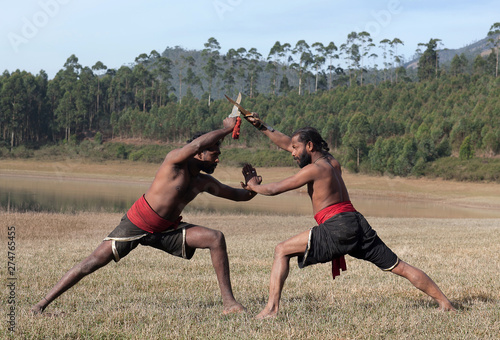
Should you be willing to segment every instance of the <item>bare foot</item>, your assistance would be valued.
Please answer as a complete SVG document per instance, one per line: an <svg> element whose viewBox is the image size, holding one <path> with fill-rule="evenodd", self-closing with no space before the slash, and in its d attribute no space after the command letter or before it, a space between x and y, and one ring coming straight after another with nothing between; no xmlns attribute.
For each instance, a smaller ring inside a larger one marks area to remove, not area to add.
<svg viewBox="0 0 500 340"><path fill-rule="evenodd" d="M230 306L224 308L223 313L225 315L231 314L240 313L246 312L246 308L239 303L236 302L236 303Z"/></svg>
<svg viewBox="0 0 500 340"><path fill-rule="evenodd" d="M270 309L267 307L259 313L255 318L256 319L260 320L272 318L276 318L277 316L278 311Z"/></svg>
<svg viewBox="0 0 500 340"><path fill-rule="evenodd" d="M453 307L449 301L447 303L441 304L440 303L439 309L440 311L449 312L457 312L457 310Z"/></svg>

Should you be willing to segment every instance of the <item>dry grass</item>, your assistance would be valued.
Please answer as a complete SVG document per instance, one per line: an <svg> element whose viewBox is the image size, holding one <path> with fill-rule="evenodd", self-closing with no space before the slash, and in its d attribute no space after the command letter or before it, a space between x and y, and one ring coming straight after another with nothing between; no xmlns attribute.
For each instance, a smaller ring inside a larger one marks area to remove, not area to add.
<svg viewBox="0 0 500 340"><path fill-rule="evenodd" d="M185 216L185 220L222 230L226 236L230 259L233 288L236 296L248 309L247 314L223 316L219 291L207 251L199 250L191 261L182 260L147 247L139 247L117 265L113 263L89 276L49 306L47 312L56 313L57 317L31 317L29 311L31 305L37 302L70 267L90 253L118 222L121 214L82 213L74 215L35 213L0 213L3 256L6 264L6 228L12 225L16 227L17 288L16 293L16 337L24 339L306 339L496 339L500 331L500 293L498 245L500 241L500 219L469 220L368 218L381 237L402 259L422 269L430 275L459 309L455 314L438 312L435 303L404 279L379 271L374 265L347 257L348 271L332 282L328 263L298 270L295 259L283 293L281 314L276 320L257 321L253 318L265 305L274 246L279 242L311 226L314 221L309 217L195 214ZM0 323L0 338L7 338L6 322ZM7 287L3 284L2 316L6 305ZM6 265L2 265L1 276L6 278Z"/></svg>

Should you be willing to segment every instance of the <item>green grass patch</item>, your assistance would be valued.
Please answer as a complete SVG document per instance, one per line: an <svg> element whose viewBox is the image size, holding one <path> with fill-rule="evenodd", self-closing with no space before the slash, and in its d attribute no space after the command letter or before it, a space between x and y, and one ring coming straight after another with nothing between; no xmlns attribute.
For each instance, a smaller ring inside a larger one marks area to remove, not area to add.
<svg viewBox="0 0 500 340"><path fill-rule="evenodd" d="M436 160L428 165L425 171L425 176L432 177L438 177L447 180L472 181L476 182L481 181L495 182L500 183L500 159L486 158L474 158L466 160L461 160L455 157L447 157Z"/></svg>

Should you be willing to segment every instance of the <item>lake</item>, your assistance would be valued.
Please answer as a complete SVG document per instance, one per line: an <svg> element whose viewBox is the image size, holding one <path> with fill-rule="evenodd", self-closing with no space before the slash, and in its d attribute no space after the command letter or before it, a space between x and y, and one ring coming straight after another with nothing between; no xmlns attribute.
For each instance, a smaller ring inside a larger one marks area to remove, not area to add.
<svg viewBox="0 0 500 340"><path fill-rule="evenodd" d="M138 181L59 177L30 175L1 174L0 179L0 206L2 210L19 211L67 212L90 211L118 212L123 213L146 191L150 184L150 180ZM351 199L355 208L367 216L392 217L460 218L500 218L500 212L492 209L482 209L466 207L459 207L434 201L430 201L379 197L365 197L351 194ZM295 192L290 192L278 196L268 197L259 195L249 202L234 202L218 198L205 193L200 195L186 208L186 212L199 211L203 212L240 213L276 213L290 215L312 215L312 209L309 197L305 193Z"/></svg>

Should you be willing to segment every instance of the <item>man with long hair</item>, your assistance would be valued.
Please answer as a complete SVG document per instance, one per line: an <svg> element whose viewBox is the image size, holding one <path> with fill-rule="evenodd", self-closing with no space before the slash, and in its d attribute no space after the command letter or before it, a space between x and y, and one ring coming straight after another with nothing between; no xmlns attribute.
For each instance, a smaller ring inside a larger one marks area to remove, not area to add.
<svg viewBox="0 0 500 340"><path fill-rule="evenodd" d="M351 204L348 192L343 180L340 163L331 155L327 144L316 129L308 127L297 130L291 137L269 127L255 115L246 119L265 134L275 144L283 150L290 152L301 168L299 172L278 182L261 184L257 176L252 177L253 169L249 164L243 171L245 176L251 176L244 187L253 192L268 196L277 195L307 185L307 190L312 202L314 216L318 225L276 245L271 273L268 302L264 309L256 316L260 319L277 316L282 289L289 272L289 262L292 257L298 257L299 268L318 263L332 262L334 277L340 274L340 269L346 270L344 256L348 254L356 258L371 262L384 271L389 271L406 278L416 287L437 301L441 310L455 310L450 302L435 283L422 271L399 259L395 253L385 245L363 216Z"/></svg>

